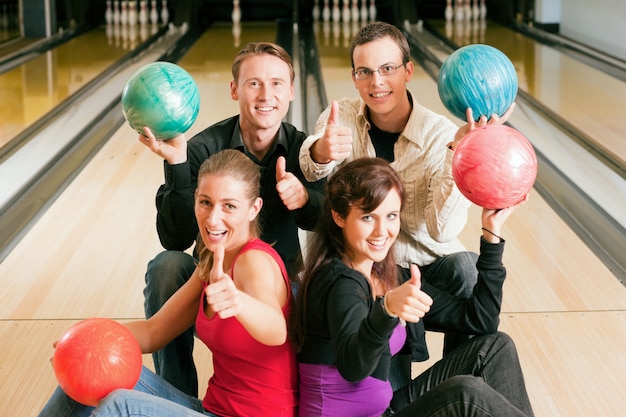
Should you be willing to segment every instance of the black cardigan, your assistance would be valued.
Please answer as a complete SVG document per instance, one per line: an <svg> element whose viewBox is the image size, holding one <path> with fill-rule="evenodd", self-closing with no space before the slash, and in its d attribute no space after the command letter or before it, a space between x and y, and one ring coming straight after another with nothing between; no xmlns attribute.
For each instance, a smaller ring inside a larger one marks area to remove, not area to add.
<svg viewBox="0 0 626 417"><path fill-rule="evenodd" d="M312 281L306 295L306 334L302 349L298 354L298 360L303 363L335 365L347 381L360 381L369 375L382 380L388 380L390 361L389 339L399 320L386 315L379 300L374 300L368 281L361 273L350 268L339 259L332 259ZM507 272L501 262L505 242L490 244L481 238L480 255L477 262L478 280L472 296L468 299L452 296L422 281L422 290L432 297L433 303L429 312L417 323L407 323L407 343L403 350L410 349L413 361L422 361L428 358L424 329L442 331L458 331L470 334L486 334L495 332L499 324L499 316L502 299L502 286Z"/></svg>

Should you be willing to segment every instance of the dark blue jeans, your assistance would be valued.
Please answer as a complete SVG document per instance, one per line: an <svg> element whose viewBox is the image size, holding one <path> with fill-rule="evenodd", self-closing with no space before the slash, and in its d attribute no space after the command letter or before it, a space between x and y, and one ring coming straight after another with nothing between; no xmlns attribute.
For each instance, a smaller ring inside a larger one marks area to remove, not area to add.
<svg viewBox="0 0 626 417"><path fill-rule="evenodd" d="M477 273L476 264L478 257L476 253L466 251L455 253L439 258L432 263L419 268L423 280L436 287L453 295L466 298L470 296L477 281ZM392 358L390 377L392 388L396 390L409 382L411 378L411 360L410 355L397 355ZM444 341L443 355L445 356L469 339L470 335L450 332L445 334Z"/></svg>
<svg viewBox="0 0 626 417"><path fill-rule="evenodd" d="M443 358L404 387L394 392L392 408L395 412L394 417L430 417L439 416L443 417L468 416L515 417L534 416L528 396L516 348L510 337L504 333L498 332L490 335L476 336Z"/></svg>
<svg viewBox="0 0 626 417"><path fill-rule="evenodd" d="M152 317L178 289L184 285L194 272L196 265L196 259L184 252L178 251L163 251L148 263L147 271L145 276L146 286L144 290L144 306L146 318ZM194 328L192 327L163 348L152 354L155 369L157 374L179 390L193 397L198 397L198 379L193 357L194 339Z"/></svg>

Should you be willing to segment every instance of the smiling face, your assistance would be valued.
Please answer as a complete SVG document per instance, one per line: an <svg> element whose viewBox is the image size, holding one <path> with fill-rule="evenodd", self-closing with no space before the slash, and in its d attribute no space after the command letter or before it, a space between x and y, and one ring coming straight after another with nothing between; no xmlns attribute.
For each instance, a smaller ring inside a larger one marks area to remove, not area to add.
<svg viewBox="0 0 626 417"><path fill-rule="evenodd" d="M263 132L268 131L272 139L289 109L289 104L294 98L294 88L289 65L278 57L267 54L251 55L241 62L237 80L231 82L231 95L233 99L239 101L240 113L240 124L243 134L248 134L252 136L263 136Z"/></svg>
<svg viewBox="0 0 626 417"><path fill-rule="evenodd" d="M353 76L353 80L358 91L371 113L382 117L398 115L402 117L410 111L410 104L407 98L406 83L410 81L414 68L410 61L403 65L402 52L394 40L389 35L354 47L352 58L355 72L365 68L374 71L385 66L399 67L395 74L383 76L378 72L373 72L370 78L358 80Z"/></svg>
<svg viewBox="0 0 626 417"><path fill-rule="evenodd" d="M246 192L247 184L240 180L230 176L214 174L207 174L199 178L195 198L195 213L201 237L208 250L213 252L217 244L223 246L227 254L240 249L252 237L251 223L259 213L263 201L259 198L251 199Z"/></svg>
<svg viewBox="0 0 626 417"><path fill-rule="evenodd" d="M382 202L372 212L365 212L360 208L355 206L351 207L347 216L343 219L337 212L333 211L333 218L335 222L342 230L346 248L346 254L352 263L352 267L363 272L368 276L374 262L381 262L387 255L399 233L400 223L401 197L397 190L392 188Z"/></svg>

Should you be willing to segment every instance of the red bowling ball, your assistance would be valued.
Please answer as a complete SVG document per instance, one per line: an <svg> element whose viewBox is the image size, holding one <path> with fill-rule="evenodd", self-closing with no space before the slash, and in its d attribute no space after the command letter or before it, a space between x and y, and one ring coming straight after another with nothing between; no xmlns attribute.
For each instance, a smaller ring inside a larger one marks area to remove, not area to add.
<svg viewBox="0 0 626 417"><path fill-rule="evenodd" d="M53 364L55 375L60 386L66 394L79 403L91 406L97 406L99 401L115 389L124 388L130 389L134 387L140 376L142 365L142 355L140 347L134 335L124 326L116 321L100 318L94 318L81 321L68 329L57 344L53 358Z"/></svg>
<svg viewBox="0 0 626 417"><path fill-rule="evenodd" d="M452 173L457 186L463 195L478 206L493 209L499 209L511 206L521 201L532 189L537 173L537 158L533 147L527 139L518 131L505 125L490 125L474 130L467 134L460 142L455 150L452 165Z"/></svg>

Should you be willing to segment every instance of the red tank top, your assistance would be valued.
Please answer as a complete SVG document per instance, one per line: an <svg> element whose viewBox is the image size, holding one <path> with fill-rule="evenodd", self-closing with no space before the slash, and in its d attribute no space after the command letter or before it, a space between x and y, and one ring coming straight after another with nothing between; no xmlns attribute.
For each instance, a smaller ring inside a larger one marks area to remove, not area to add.
<svg viewBox="0 0 626 417"><path fill-rule="evenodd" d="M253 339L236 318L221 319L216 314L209 320L203 310L203 300L201 300L196 322L196 333L212 352L214 373L210 379L203 404L206 410L223 417L259 417L274 416L295 417L297 409L297 365L294 351L289 342L279 346L267 346ZM293 302L290 284L284 264L277 252L269 245L259 239L251 239L243 248L233 261L233 266L239 255L248 250L261 250L271 255L279 265L288 290L289 297L282 310L286 318Z"/></svg>

